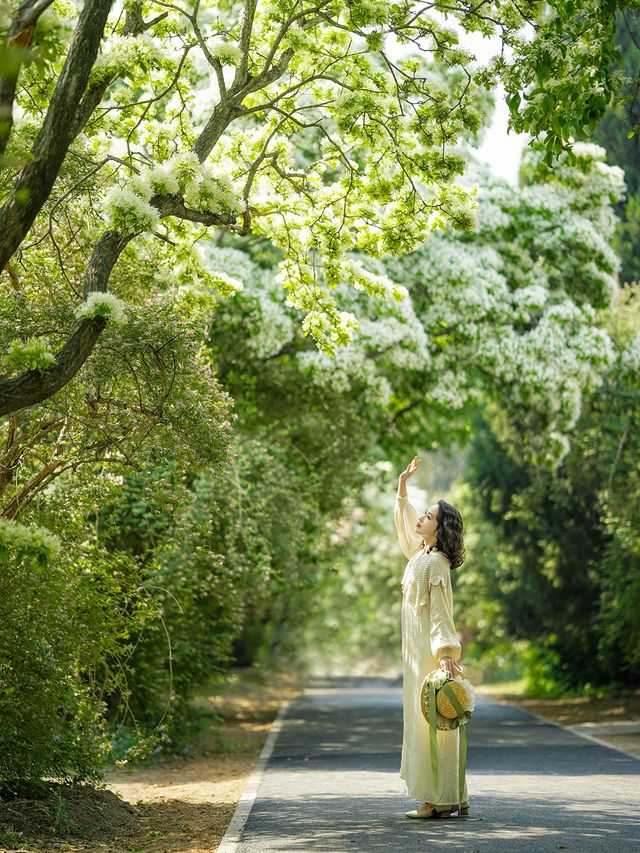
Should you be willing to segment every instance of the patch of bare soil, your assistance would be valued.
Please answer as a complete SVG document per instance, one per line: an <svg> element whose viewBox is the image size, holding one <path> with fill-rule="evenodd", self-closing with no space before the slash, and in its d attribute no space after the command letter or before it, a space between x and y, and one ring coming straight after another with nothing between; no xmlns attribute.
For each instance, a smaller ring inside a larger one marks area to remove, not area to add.
<svg viewBox="0 0 640 853"><path fill-rule="evenodd" d="M41 802L31 800L0 803L0 852L21 850L25 853L48 853L53 850L68 853L211 853L216 850L226 830L281 704L303 692L303 678L286 672L265 674L254 667L247 671L233 670L235 681L214 693L201 695L193 704L205 714L219 715L223 720L199 732L188 756L165 756L148 765L131 770L114 769L108 775L105 790L82 786L58 786L63 794L54 793L45 814Z"/></svg>
<svg viewBox="0 0 640 853"><path fill-rule="evenodd" d="M72 835L91 838L95 840L106 839L116 834L120 837L126 837L134 832L137 824L137 811L134 806L121 800L111 790L102 790L87 786L56 783L51 782L39 794L19 795L0 802L0 840L4 843L13 841L12 850L18 845L22 850L25 837L38 837L43 838Z"/></svg>
<svg viewBox="0 0 640 853"><path fill-rule="evenodd" d="M526 698L506 693L498 694L491 691L492 697L518 706L540 716L567 727L575 727L581 732L636 755L640 756L640 690L624 696L596 698L589 696L560 699L548 699Z"/></svg>

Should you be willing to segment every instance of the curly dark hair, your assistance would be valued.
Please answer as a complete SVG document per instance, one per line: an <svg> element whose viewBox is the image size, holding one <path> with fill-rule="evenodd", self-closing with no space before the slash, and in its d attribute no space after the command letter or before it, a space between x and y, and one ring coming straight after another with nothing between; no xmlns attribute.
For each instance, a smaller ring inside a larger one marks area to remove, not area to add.
<svg viewBox="0 0 640 853"><path fill-rule="evenodd" d="M463 522L460 514L456 507L442 499L437 502L439 507L436 534L436 548L444 554L449 559L451 570L456 569L465 561L465 552L463 538Z"/></svg>

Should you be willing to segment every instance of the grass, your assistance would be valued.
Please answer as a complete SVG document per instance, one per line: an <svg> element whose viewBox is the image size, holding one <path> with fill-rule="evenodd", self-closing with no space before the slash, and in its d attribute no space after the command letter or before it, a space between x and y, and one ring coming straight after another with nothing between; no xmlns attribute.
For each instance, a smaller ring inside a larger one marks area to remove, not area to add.
<svg viewBox="0 0 640 853"><path fill-rule="evenodd" d="M15 849L21 846L22 842L23 833L16 831L9 827L6 827L0 834L0 846L10 849Z"/></svg>
<svg viewBox="0 0 640 853"><path fill-rule="evenodd" d="M504 695L525 697L526 679L523 677L515 680L485 683L480 684L477 688L478 692L490 696L495 696Z"/></svg>

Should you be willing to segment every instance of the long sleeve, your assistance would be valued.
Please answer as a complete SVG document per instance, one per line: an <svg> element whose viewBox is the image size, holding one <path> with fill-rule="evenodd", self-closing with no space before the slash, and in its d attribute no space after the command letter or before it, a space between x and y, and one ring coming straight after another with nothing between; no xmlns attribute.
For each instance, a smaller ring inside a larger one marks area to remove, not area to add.
<svg viewBox="0 0 640 853"><path fill-rule="evenodd" d="M394 511L394 520L400 543L401 548L405 556L408 560L422 543L423 539L414 532L417 521L417 513L409 501L406 495L402 497L396 495L396 503Z"/></svg>
<svg viewBox="0 0 640 853"><path fill-rule="evenodd" d="M453 602L448 569L442 566L439 571L433 571L430 579L429 588L430 610L430 644L433 657L439 662L442 657L448 656L457 661L460 659L462 650L455 628L453 613Z"/></svg>

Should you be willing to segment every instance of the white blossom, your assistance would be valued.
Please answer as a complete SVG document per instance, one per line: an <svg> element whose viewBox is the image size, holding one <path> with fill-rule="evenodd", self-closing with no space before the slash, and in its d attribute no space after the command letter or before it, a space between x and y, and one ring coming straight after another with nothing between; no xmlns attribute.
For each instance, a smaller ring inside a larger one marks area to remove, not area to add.
<svg viewBox="0 0 640 853"><path fill-rule="evenodd" d="M109 319L112 323L120 325L126 323L125 305L122 301L112 294L99 292L92 292L87 299L76 311L76 317L79 319L87 319L100 316Z"/></svg>
<svg viewBox="0 0 640 853"><path fill-rule="evenodd" d="M158 210L151 205L131 188L116 186L108 193L104 206L105 216L110 227L123 234L127 234L153 230L158 224L160 217Z"/></svg>
<svg viewBox="0 0 640 853"><path fill-rule="evenodd" d="M241 61L242 53L238 45L220 40L216 40L213 44L209 45L209 53L223 64L237 65Z"/></svg>
<svg viewBox="0 0 640 853"><path fill-rule="evenodd" d="M640 331L629 342L623 349L621 353L621 363L624 369L628 371L637 378L640 377Z"/></svg>

